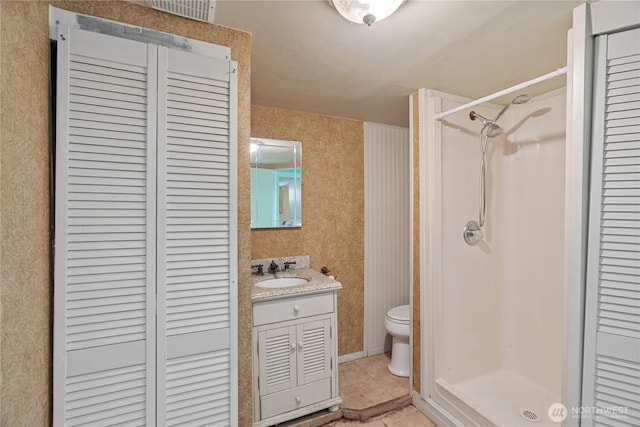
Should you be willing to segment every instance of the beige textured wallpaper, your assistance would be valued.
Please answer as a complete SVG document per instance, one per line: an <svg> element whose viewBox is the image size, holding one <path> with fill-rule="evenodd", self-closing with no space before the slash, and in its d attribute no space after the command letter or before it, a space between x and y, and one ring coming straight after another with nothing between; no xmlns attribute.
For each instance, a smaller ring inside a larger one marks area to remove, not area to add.
<svg viewBox="0 0 640 427"><path fill-rule="evenodd" d="M410 95L413 121L411 123L413 135L412 147L413 151L413 216L413 306L413 337L413 389L421 393L420 365L420 346L421 342L420 327L420 220L419 153L419 116L418 91Z"/></svg>
<svg viewBox="0 0 640 427"><path fill-rule="evenodd" d="M252 259L298 255L309 255L311 267L318 270L326 264L344 287L338 293L338 319L339 355L363 351L364 277L364 122L340 118L254 105L251 110L251 124L252 136L259 137L302 141L302 207L303 227L296 229L275 229L253 230L251 234L251 251Z"/></svg>
<svg viewBox="0 0 640 427"><path fill-rule="evenodd" d="M251 426L251 399L241 398L251 394L251 311L249 282L250 266L249 152L250 122L250 57L251 41L248 33L177 17L125 2L115 1L93 1L59 2L2 0L0 4L1 27L0 32L0 86L2 119L0 125L0 225L1 248L0 269L0 426L49 426L51 417L51 319L52 283L50 273L49 200L49 155L48 4L64 9L180 35L230 47L233 59L239 62L239 129L239 234L239 373L239 426Z"/></svg>

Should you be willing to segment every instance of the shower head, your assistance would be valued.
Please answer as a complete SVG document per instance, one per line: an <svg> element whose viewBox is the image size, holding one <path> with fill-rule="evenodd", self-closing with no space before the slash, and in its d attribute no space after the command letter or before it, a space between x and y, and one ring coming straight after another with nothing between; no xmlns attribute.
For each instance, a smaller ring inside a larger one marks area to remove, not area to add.
<svg viewBox="0 0 640 427"><path fill-rule="evenodd" d="M481 129L481 134L486 128L486 136L490 138L493 138L498 136L502 134L503 133L503 129L498 125L492 122L485 124L482 130Z"/></svg>
<svg viewBox="0 0 640 427"><path fill-rule="evenodd" d="M530 96L526 94L521 94L523 95L519 95L512 100L511 104L517 104L515 105L523 104L529 101L531 98Z"/></svg>
<svg viewBox="0 0 640 427"><path fill-rule="evenodd" d="M481 132L482 133L486 131L486 136L490 138L496 137L502 134L504 130L500 126L496 124L494 120L488 119L472 110L469 115L471 120L475 120L478 119L482 121L483 125Z"/></svg>
<svg viewBox="0 0 640 427"><path fill-rule="evenodd" d="M532 98L528 95L526 94L522 94L517 96L511 101L511 102L504 107L503 108L494 119L493 122L497 122L497 121L503 114L512 104L517 105L523 104L529 101Z"/></svg>

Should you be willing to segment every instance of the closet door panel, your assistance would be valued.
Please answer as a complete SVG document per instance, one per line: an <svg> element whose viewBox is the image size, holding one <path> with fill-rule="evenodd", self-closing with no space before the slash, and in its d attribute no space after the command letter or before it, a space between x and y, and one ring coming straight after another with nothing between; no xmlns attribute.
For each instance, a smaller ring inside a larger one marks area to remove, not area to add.
<svg viewBox="0 0 640 427"><path fill-rule="evenodd" d="M597 44L594 104L589 245L585 326L585 347L583 401L584 407L612 408L621 412L615 419L607 416L585 417L582 421L584 425L610 425L633 426L640 425L640 405L637 398L640 393L640 29L597 37Z"/></svg>
<svg viewBox="0 0 640 427"><path fill-rule="evenodd" d="M232 259L236 257L233 241L235 237L233 191L234 179L231 175L232 153L236 148L232 136L232 76L229 61L159 48L159 74L158 199L158 424L175 425L230 425L233 421L231 412L234 356L231 351L235 330L231 304L234 300L235 268Z"/></svg>
<svg viewBox="0 0 640 427"><path fill-rule="evenodd" d="M63 29L58 40L57 68L56 179L54 354L54 425L105 425L115 423L131 425L150 425L154 423L155 360L151 357L155 347L155 121L156 49L145 44L84 31Z"/></svg>

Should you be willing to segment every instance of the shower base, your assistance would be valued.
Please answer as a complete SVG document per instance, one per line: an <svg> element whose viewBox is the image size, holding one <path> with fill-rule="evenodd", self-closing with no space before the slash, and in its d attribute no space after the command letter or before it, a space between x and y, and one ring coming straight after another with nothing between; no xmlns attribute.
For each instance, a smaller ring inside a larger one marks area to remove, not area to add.
<svg viewBox="0 0 640 427"><path fill-rule="evenodd" d="M441 380L436 380L437 386L447 391L451 403L455 404L452 397L459 401L460 405L455 405L461 409L468 407L497 426L522 427L555 427L559 425L549 419L547 412L550 405L561 401L559 393L554 393L542 387L536 383L510 370L497 370L454 384ZM527 414L530 418L534 418L533 414L537 415L539 421L535 422L526 419L521 415L521 411L528 411Z"/></svg>

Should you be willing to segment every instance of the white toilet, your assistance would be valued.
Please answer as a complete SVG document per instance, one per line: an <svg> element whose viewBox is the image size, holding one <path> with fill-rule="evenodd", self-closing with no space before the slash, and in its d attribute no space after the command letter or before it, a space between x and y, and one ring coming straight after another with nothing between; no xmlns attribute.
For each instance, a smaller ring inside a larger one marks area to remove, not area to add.
<svg viewBox="0 0 640 427"><path fill-rule="evenodd" d="M385 318L385 327L387 332L393 337L391 361L388 366L388 370L394 375L404 377L409 377L410 373L410 361L411 355L409 342L410 328L410 305L404 305L390 309Z"/></svg>

